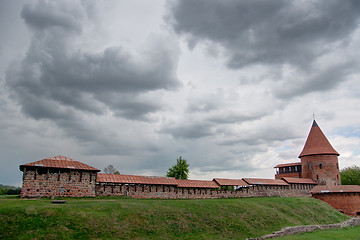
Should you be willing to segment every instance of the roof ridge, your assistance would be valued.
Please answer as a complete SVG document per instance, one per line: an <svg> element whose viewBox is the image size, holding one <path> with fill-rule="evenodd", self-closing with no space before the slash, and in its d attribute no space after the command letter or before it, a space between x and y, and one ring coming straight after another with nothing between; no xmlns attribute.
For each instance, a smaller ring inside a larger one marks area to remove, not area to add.
<svg viewBox="0 0 360 240"><path fill-rule="evenodd" d="M76 161L68 157L62 155L58 155L58 156L51 157L43 159L44 160L57 160L72 161Z"/></svg>

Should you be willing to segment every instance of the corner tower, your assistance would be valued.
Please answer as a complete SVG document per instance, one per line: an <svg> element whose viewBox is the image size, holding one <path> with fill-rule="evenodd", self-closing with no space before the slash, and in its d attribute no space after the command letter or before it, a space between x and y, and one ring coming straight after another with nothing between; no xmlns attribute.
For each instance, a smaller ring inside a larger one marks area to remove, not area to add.
<svg viewBox="0 0 360 240"><path fill-rule="evenodd" d="M308 178L312 179L320 185L341 185L339 169L338 163L338 159L339 153L333 148L328 140L318 125L314 119L314 121L310 131L303 149L299 156L301 160L302 172L302 178Z"/></svg>

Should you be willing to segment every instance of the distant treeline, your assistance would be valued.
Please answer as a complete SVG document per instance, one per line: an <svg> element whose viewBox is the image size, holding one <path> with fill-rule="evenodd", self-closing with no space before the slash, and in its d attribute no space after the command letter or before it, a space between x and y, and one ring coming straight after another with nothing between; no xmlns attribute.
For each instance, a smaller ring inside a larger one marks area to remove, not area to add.
<svg viewBox="0 0 360 240"><path fill-rule="evenodd" d="M0 195L15 195L20 194L21 190L21 188L20 187L16 187L7 185L4 185L0 184Z"/></svg>

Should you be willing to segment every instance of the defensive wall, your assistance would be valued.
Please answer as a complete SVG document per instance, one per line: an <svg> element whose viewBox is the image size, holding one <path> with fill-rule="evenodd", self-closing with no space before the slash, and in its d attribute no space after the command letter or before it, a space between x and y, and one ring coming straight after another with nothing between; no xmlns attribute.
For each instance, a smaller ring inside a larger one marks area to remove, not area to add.
<svg viewBox="0 0 360 240"><path fill-rule="evenodd" d="M191 199L200 198L224 198L247 197L278 196L310 196L310 190L317 184L310 179L295 178L271 179L258 179L254 178L232 179L225 179L215 178L211 181L207 180L182 180L166 177L156 177L116 174L107 174L97 173L101 170L63 156L58 156L26 164L20 166L20 170L23 171L23 184L20 197L73 197L116 196L126 196L136 198L156 198L173 199L177 198L182 199L187 198Z"/></svg>
<svg viewBox="0 0 360 240"><path fill-rule="evenodd" d="M26 164L20 165L20 170L23 171L23 182L20 197L54 197L58 196L67 197L84 197L88 196L92 197L96 196L95 191L95 186L97 177L97 173L99 170L83 163L71 159L63 156L57 156Z"/></svg>
<svg viewBox="0 0 360 240"><path fill-rule="evenodd" d="M299 156L301 162L281 164L275 166L277 171L274 179L259 179L253 178L231 179L223 179L215 178L211 181L195 180L180 180L172 178L113 174L100 174L100 170L85 164L63 156L53 157L19 166L23 172L23 184L20 197L52 197L119 196L126 196L136 198L190 199L201 198L224 198L281 196L281 197L312 196L329 204L338 210L350 215L360 215L360 186L341 186L338 161L339 154L332 146L314 120L304 147Z"/></svg>
<svg viewBox="0 0 360 240"><path fill-rule="evenodd" d="M310 196L310 190L317 184L310 179L289 178L279 179L260 179L254 178L232 179L225 179L215 178L211 181L199 180L185 180L163 177L155 177L128 175L104 174L99 173L97 176L96 191L96 195L101 196L125 196L137 198L153 198L176 199L219 198L254 197L283 196L281 197L306 196Z"/></svg>
<svg viewBox="0 0 360 240"><path fill-rule="evenodd" d="M87 196L94 197L95 193L96 173L87 171L83 171L66 169L56 169L55 171L52 169L42 169L25 169L23 176L23 183L21 192L19 197L51 197L55 196L70 197L85 197Z"/></svg>
<svg viewBox="0 0 360 240"><path fill-rule="evenodd" d="M228 190L201 188L183 188L174 186L160 185L125 184L103 183L96 183L96 196L126 196L136 198L151 198L174 199L190 199L213 198L228 198L251 197L265 197L276 196L287 197L310 196L310 190L316 185L308 184L294 184L286 186L259 185L253 186L241 187L236 190Z"/></svg>
<svg viewBox="0 0 360 240"><path fill-rule="evenodd" d="M360 185L338 185L336 186L317 186L311 190L312 197L318 199L327 203L336 209L348 215L356 216L360 216Z"/></svg>

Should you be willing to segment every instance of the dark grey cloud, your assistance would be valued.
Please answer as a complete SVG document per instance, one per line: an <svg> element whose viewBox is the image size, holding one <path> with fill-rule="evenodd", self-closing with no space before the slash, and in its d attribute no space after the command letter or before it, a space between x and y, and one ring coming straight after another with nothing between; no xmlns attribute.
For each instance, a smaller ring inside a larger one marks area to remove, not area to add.
<svg viewBox="0 0 360 240"><path fill-rule="evenodd" d="M212 135L214 132L213 125L209 123L202 121L194 121L190 116L189 120L188 118L185 123L179 123L175 125L169 125L162 127L162 129L158 132L172 135L175 138L192 139L196 139L206 137Z"/></svg>
<svg viewBox="0 0 360 240"><path fill-rule="evenodd" d="M58 27L66 29L66 30L81 31L81 23L78 18L81 16L81 12L76 11L76 8L70 9L63 5L44 1L40 1L34 5L25 5L22 10L21 15L26 22L28 24L32 27L38 29L43 29L51 27Z"/></svg>
<svg viewBox="0 0 360 240"><path fill-rule="evenodd" d="M195 2L186 0L184 1L176 1L172 8L173 26L176 32L192 36L199 41L208 40L219 43L232 52L228 65L234 68L260 63L270 64L286 62L307 65L309 58L312 59L315 55L327 50L327 46L322 45L332 43L341 40L353 31L359 22L359 17L358 13L360 5L358 1L284 1L280 0L274 1L259 0L251 1L208 1L204 0Z"/></svg>
<svg viewBox="0 0 360 240"><path fill-rule="evenodd" d="M359 16L360 5L359 1L284 1L280 0L272 1L261 0L249 1L238 1L234 0L222 1L210 1L202 0L194 2L186 0L184 1L175 1L170 5L168 18L171 25L178 34L186 36L190 46L194 47L198 43L213 44L220 45L225 51L227 58L227 67L234 69L241 69L254 65L265 65L272 69L279 68L278 74L271 80L279 82L279 86L285 83L290 86L286 89L279 87L275 93L277 97L286 98L311 92L331 89L341 81L345 81L351 73L357 72L356 65L358 57L349 56L348 63L346 71L342 71L334 77L329 77L333 72L332 68L318 69L320 57L349 47L352 35L358 27L360 15ZM287 79L282 70L283 66L291 66L300 77L292 80ZM307 78L307 75L318 71L317 77ZM344 65L340 62L335 68L341 69Z"/></svg>
<svg viewBox="0 0 360 240"><path fill-rule="evenodd" d="M154 100L150 102L138 95L159 90L170 90L179 87L179 82L176 77L176 69L177 59L173 52L164 48L156 51L148 50L145 56L136 57L131 53L120 47L111 47L90 52L74 48L72 42L81 38L81 21L84 15L79 9L74 9L69 6L63 7L50 3L40 2L36 5L23 7L22 16L26 23L34 29L32 40L25 58L12 64L11 68L7 71L6 82L8 86L26 114L37 119L43 118L55 120L61 118L61 114L67 115L74 114L78 111L101 115L107 110L112 111L118 116L131 119L144 120L148 113L160 110L163 103Z"/></svg>

